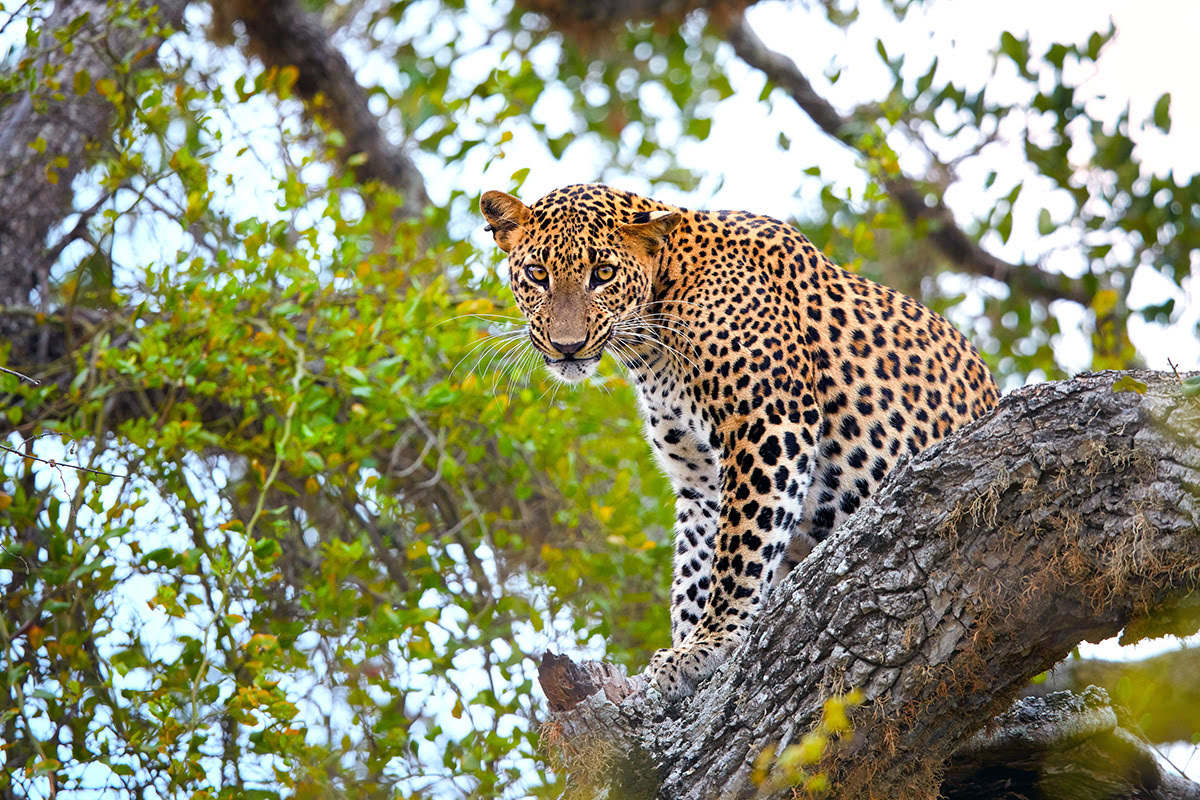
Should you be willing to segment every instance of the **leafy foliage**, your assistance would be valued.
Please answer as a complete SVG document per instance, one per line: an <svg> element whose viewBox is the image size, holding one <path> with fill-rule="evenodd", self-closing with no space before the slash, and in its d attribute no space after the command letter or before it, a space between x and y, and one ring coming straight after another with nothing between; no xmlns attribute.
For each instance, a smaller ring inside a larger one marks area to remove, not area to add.
<svg viewBox="0 0 1200 800"><path fill-rule="evenodd" d="M61 361L37 365L38 385L0 372L0 409L8 423L0 460L0 609L2 792L33 796L86 788L165 796L556 796L559 788L539 757L532 657L549 646L586 650L636 669L666 638L669 493L642 442L631 391L615 368L582 393L552 387L523 344L496 256L468 239L480 171L501 169L519 187L530 166L509 172L505 155L519 150L549 165L591 147L598 176L684 193L706 178L680 156L681 143L708 140L716 107L742 89L715 23L696 13L677 26L631 23L577 42L521 8L495 8L484 19L462 2L399 2L365 8L327 4L322 12L380 75L372 93L385 123L408 129L436 201L417 222L396 222L404 197L385 185L357 185L342 159L347 138L295 99L296 70L260 70L215 30L174 35L154 70L113 53L110 74L62 73L55 54L106 42L79 36L84 20L39 33L39 3L13 17L26 33L5 59L1 103L37 87L40 113L74 95L104 97L114 116L75 191L82 234L61 251L38 321L65 342ZM896 82L884 101L855 110L866 193L827 187L803 229L845 263L886 280L900 273L938 309L982 302L981 341L999 372L1014 379L1059 373L1049 302L966 283L970 296L949 296L932 277L945 263L885 192L902 147L929 132L977 138L1009 117L1048 122L1047 135L1025 126L1028 164L1075 203L1070 218L1039 217L1043 235L1070 228L1085 260L1097 367L1136 359L1124 334L1124 290L1139 263L1181 282L1196 242L1197 179L1144 175L1132 155L1130 120L1093 121L1065 76L1066 65L1095 62L1112 32L1034 54L1028 41L1003 33L997 57L1014 63L1031 97L1007 105L941 77L935 63L915 78L881 45ZM991 178L1002 199L974 231L1007 241L1023 183ZM113 0L103 24L154 30L142 12ZM857 9L824 5L834 24L857 25ZM1094 152L1084 170L1066 156L1084 138ZM1170 99L1154 106L1153 125L1170 127ZM29 152L54 155L55 141L39 136ZM1166 305L1140 312L1153 319L1172 313Z"/></svg>

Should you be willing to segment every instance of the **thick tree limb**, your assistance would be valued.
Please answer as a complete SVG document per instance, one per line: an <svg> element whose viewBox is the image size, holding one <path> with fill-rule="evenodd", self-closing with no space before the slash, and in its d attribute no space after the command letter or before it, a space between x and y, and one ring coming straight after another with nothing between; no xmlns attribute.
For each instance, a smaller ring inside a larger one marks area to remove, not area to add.
<svg viewBox="0 0 1200 800"><path fill-rule="evenodd" d="M1046 272L1037 265L1009 263L987 252L955 222L953 215L939 197L931 206L926 201L927 193L913 180L900 174L884 180L885 187L911 224L924 220L929 226L929 238L946 257L959 268L972 274L993 279L1009 286L1017 294L1047 301L1064 299L1087 305L1091 298L1076 284L1064 276ZM859 151L858 140L863 131L843 116L824 98L818 94L793 60L766 47L741 16L735 16L727 27L727 37L738 56L749 65L762 71L769 80L788 93L823 132L852 149Z"/></svg>
<svg viewBox="0 0 1200 800"><path fill-rule="evenodd" d="M572 764L608 765L603 779L647 798L752 797L754 764L765 750L781 751L818 725L826 698L854 689L866 700L850 718L855 730L827 752L821 763L839 797L935 797L948 765L1033 677L1059 661L1081 640L1099 640L1182 601L1200 583L1200 403L1181 394L1178 378L1139 372L1147 393L1113 391L1118 372L1023 388L1005 397L996 411L902 465L834 537L819 545L771 597L743 646L692 699L672 708L630 679L616 679L629 698L616 705L599 691L569 711L550 714L550 739L562 743Z"/></svg>
<svg viewBox="0 0 1200 800"><path fill-rule="evenodd" d="M428 202L423 176L403 148L392 143L381 127L380 121L369 108L367 94L359 84L343 53L335 46L318 18L305 10L294 0L237 0L231 3L214 5L214 10L224 17L244 22L249 39L249 49L269 67L296 67L298 71L295 89L313 111L312 102L321 94L326 100L318 110L345 136L346 144L341 148L343 161L356 154L365 154L365 161L352 168L358 182L376 181L398 190L407 202L398 213L403 218L419 218Z"/></svg>
<svg viewBox="0 0 1200 800"><path fill-rule="evenodd" d="M1092 687L1079 694L1060 692L1041 697L1022 699L973 738L949 760L940 791L946 800L978 800L982 798L1053 798L1057 800L1081 800L1127 798L1155 798L1169 800L1200 797L1200 787L1159 762L1152 748L1135 733L1136 729L1110 701L1105 691Z"/></svg>
<svg viewBox="0 0 1200 800"><path fill-rule="evenodd" d="M581 24L591 27L591 34L602 32L605 26L612 26L628 20L664 18L678 25L688 13L701 9L717 9L726 13L742 9L753 4L757 0L524 0L521 5L545 15L555 21L556 25L572 27Z"/></svg>
<svg viewBox="0 0 1200 800"><path fill-rule="evenodd" d="M1047 680L1024 691L1025 696L1040 696L1053 692L1067 690L1079 693L1090 686L1103 688L1127 709L1132 719L1137 721L1142 732L1150 741L1164 743L1189 740L1200 731L1200 650L1184 649L1133 662L1120 662L1095 659L1071 659L1060 664L1052 670Z"/></svg>

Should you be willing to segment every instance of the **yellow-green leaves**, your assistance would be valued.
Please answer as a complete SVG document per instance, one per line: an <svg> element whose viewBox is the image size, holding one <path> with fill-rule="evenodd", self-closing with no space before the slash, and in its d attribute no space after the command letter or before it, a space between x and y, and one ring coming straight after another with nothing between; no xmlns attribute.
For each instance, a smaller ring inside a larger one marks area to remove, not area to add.
<svg viewBox="0 0 1200 800"><path fill-rule="evenodd" d="M1153 124L1163 132L1168 133L1171 127L1170 107L1171 103L1171 93L1165 93L1159 98L1154 107L1152 115Z"/></svg>
<svg viewBox="0 0 1200 800"><path fill-rule="evenodd" d="M803 735L799 742L787 746L778 752L776 747L770 747L761 752L755 760L751 778L763 794L789 787L802 788L812 796L829 790L829 781L826 774L813 768L836 753L841 738L851 732L852 726L849 717L850 710L862 703L864 698L861 691L853 690L845 694L827 698L823 705L821 718L814 729Z"/></svg>
<svg viewBox="0 0 1200 800"><path fill-rule="evenodd" d="M1125 375L1113 383L1113 391L1118 392L1130 391L1139 394L1144 394L1148 388L1146 384L1136 379L1129 375Z"/></svg>

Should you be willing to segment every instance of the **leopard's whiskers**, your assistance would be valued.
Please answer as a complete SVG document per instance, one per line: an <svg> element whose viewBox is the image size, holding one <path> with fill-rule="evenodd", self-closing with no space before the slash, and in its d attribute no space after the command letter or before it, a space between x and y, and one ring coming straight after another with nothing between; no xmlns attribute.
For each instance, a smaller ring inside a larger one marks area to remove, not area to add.
<svg viewBox="0 0 1200 800"><path fill-rule="evenodd" d="M667 343L655 333L653 328L648 328L644 330L624 330L620 333L625 337L631 337L645 343L658 346L668 353L673 355L689 365L695 372L700 373L700 367L695 361Z"/></svg>
<svg viewBox="0 0 1200 800"><path fill-rule="evenodd" d="M514 335L506 336L503 342L499 345L491 348L491 353L488 357L486 363L483 363L484 355L480 356L476 363L476 368L479 374L484 374L491 371L493 363L498 356L502 365L509 355L521 348L509 346L515 344L519 345L524 333L523 331L512 333L521 335ZM479 366L482 362L482 368Z"/></svg>
<svg viewBox="0 0 1200 800"><path fill-rule="evenodd" d="M469 372L478 372L479 366L483 359L493 350L503 352L504 347L514 341L518 336L523 335L524 331L507 331L497 334L491 334L471 345L450 371L449 375L453 375L456 370L473 354L479 350L475 363Z"/></svg>

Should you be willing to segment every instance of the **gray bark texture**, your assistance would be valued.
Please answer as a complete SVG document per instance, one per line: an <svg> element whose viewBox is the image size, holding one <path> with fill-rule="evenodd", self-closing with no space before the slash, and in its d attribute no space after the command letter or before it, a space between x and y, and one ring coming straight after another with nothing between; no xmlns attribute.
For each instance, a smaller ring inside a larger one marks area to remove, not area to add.
<svg viewBox="0 0 1200 800"><path fill-rule="evenodd" d="M1144 735L1152 742L1165 743L1190 740L1195 733L1200 731L1200 650L1191 648L1171 651L1139 661L1113 661L1097 659L1070 659L1055 667L1044 681L1026 688L1022 693L1027 696L1041 696L1060 691L1081 692L1090 687L1102 688L1128 710Z"/></svg>
<svg viewBox="0 0 1200 800"><path fill-rule="evenodd" d="M1082 640L1097 641L1184 607L1200 580L1200 444L1200 399L1184 396L1177 376L1131 372L1147 386L1144 392L1118 390L1126 373L1109 372L1027 387L1007 395L994 412L897 468L873 497L831 538L821 544L773 593L741 648L691 699L670 707L637 676L631 680L588 664L581 670L547 658L541 681L551 702L546 738L558 745L580 797L601 790L623 797L687 798L793 796L770 758L820 728L825 701L857 689L862 701L849 712L850 732L831 732L819 762L805 767L808 776L821 772L831 784L829 797L1198 797L1196 785L1164 774L1137 733L1120 721L1102 691L1013 701L1032 678L1060 661ZM1194 632L1196 615L1170 617L1172 633Z"/></svg>
<svg viewBox="0 0 1200 800"><path fill-rule="evenodd" d="M94 89L102 78L114 79L119 86L126 80L115 67L122 62L136 70L153 65L162 36L149 37L142 26L112 26L106 0L62 0L38 27L42 30L38 53L30 53L36 76L32 89L0 96L0 307L11 309L29 308L34 291L40 289L42 305L46 302L49 271L70 231L59 241L47 242L50 232L73 212L73 179L88 166L95 150L106 145L114 114L113 104ZM9 339L28 334L34 328L32 316L18 313L0 316L0 337ZM162 23L181 26L184 1L158 2ZM75 76L82 71L88 74L91 90L79 95L72 89ZM55 33L67 30L71 22L82 18L82 24L62 42ZM54 166L54 160L64 158L66 165ZM53 182L47 176L52 171L56 178Z"/></svg>

